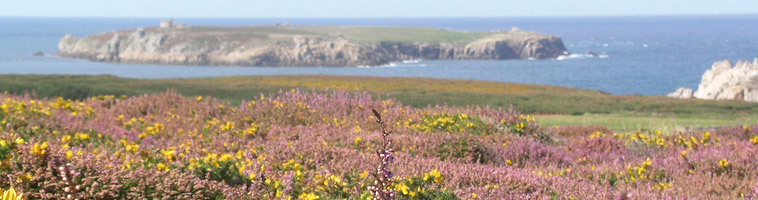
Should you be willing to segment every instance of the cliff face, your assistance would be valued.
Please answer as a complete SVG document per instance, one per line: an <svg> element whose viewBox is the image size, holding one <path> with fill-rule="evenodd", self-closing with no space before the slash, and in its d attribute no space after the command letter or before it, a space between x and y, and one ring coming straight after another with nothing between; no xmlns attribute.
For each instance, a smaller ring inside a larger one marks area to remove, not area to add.
<svg viewBox="0 0 758 200"><path fill-rule="evenodd" d="M537 33L516 31L491 33L471 40L459 41L419 42L391 41L387 40L373 41L355 41L348 38L358 36L337 34L291 33L267 32L269 33L239 31L235 29L221 30L206 28L157 28L120 31L78 38L67 35L59 43L59 56L86 59L93 61L193 65L275 66L345 66L380 65L395 61L418 59L542 59L554 58L567 53L561 38Z"/></svg>
<svg viewBox="0 0 758 200"><path fill-rule="evenodd" d="M700 99L723 100L742 100L752 102L758 102L758 57L752 63L745 61L739 61L733 65L730 61L726 60L714 63L711 69L707 70L703 75L697 90L693 93L691 89L681 88L668 96L679 98L687 98L694 97Z"/></svg>

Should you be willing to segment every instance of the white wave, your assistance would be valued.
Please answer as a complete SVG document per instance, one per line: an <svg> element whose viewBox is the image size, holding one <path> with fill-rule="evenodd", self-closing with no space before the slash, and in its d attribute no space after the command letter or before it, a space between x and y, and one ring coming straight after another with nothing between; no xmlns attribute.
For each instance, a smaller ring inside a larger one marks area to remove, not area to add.
<svg viewBox="0 0 758 200"><path fill-rule="evenodd" d="M586 55L580 54L571 54L567 55L562 55L557 57L556 60L560 60L575 59L582 59L587 57Z"/></svg>
<svg viewBox="0 0 758 200"><path fill-rule="evenodd" d="M598 55L596 56L592 56L584 54L578 54L562 55L557 57L556 60L562 60L577 59L596 58L608 58L608 55L603 53L603 54Z"/></svg>
<svg viewBox="0 0 758 200"><path fill-rule="evenodd" d="M398 66L397 63L393 62L390 62L390 63L380 66L383 67L396 67Z"/></svg>
<svg viewBox="0 0 758 200"><path fill-rule="evenodd" d="M422 60L420 59L414 59L412 60L403 60L402 63L407 63L405 64L412 63L418 63Z"/></svg>
<svg viewBox="0 0 758 200"><path fill-rule="evenodd" d="M425 67L429 66L428 64L424 63L415 62L409 63L402 61L400 62L391 62L387 64L374 66L364 65L355 66L358 68L386 68L405 67Z"/></svg>

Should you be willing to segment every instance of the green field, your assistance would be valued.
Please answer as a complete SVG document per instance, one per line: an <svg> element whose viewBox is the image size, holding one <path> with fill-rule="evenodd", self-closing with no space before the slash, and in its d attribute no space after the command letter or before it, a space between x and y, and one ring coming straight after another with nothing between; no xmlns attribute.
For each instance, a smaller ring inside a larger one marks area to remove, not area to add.
<svg viewBox="0 0 758 200"><path fill-rule="evenodd" d="M645 114L643 113L633 114L612 113L614 114L596 114L574 115L538 115L534 117L543 125L554 127L556 126L579 125L600 125L612 130L624 132L632 132L638 130L662 130L663 132L678 131L693 128L697 129L704 128L713 128L725 126L732 126L748 124L755 124L758 120L758 115L745 115L710 117L706 116L667 115Z"/></svg>
<svg viewBox="0 0 758 200"><path fill-rule="evenodd" d="M614 130L661 129L681 129L689 127L712 127L741 124L754 124L758 118L758 104L738 101L714 101L690 99L683 100L657 96L623 95L612 95L597 91L551 86L464 80L418 78L394 78L339 76L257 76L183 79L131 79L108 76L36 75L0 75L0 91L19 94L28 93L41 97L53 97L60 96L72 99L81 99L89 96L107 94L131 96L175 90L186 96L210 96L236 104L243 100L255 98L261 94L274 94L280 90L294 89L324 91L330 90L365 91L370 93L375 97L385 98L387 94L405 104L416 107L441 104L460 106L473 105L503 107L514 105L517 110L535 115L541 123L550 126L581 125L602 125Z"/></svg>

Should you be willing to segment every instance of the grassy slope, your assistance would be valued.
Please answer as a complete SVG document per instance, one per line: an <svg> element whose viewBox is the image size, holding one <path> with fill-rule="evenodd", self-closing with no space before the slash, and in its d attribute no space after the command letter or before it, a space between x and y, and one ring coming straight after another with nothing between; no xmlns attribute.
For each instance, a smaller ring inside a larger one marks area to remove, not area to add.
<svg viewBox="0 0 758 200"><path fill-rule="evenodd" d="M642 128L660 128L665 129L680 126L716 126L751 123L758 119L758 104L734 101L681 100L657 96L646 96L628 95L622 96L610 95L596 91L550 86L491 82L483 81L416 78L348 77L342 76L259 76L160 80L128 79L109 76L30 75L0 75L0 91L8 91L12 93L32 92L41 97L62 96L68 98L82 98L98 94L135 95L159 92L174 89L187 96L206 95L234 103L257 97L260 93L271 94L283 89L299 88L306 90L314 89L320 91L331 89L366 91L376 96L384 97L385 93L405 104L417 107L438 104L459 105L479 105L502 106L514 105L517 109L527 113L537 114L537 119L547 125L585 125L600 124L616 130L628 130Z"/></svg>

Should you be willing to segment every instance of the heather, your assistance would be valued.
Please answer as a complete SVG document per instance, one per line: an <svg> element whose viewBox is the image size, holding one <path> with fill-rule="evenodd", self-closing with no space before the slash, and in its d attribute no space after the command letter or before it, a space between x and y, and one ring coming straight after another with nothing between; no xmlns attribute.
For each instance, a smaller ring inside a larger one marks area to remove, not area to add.
<svg viewBox="0 0 758 200"><path fill-rule="evenodd" d="M716 128L663 131L649 130L619 132L598 126L541 126L538 119L508 106L408 106L395 99L374 97L365 92L325 91L302 91L293 88L270 95L257 95L234 104L207 96L186 97L174 91L134 96L94 96L77 100L58 98L37 98L27 95L0 94L0 157L0 189L10 188L30 199L138 199L369 199L379 190L387 190L399 199L750 199L758 193L758 162L754 158L758 150L758 126L751 125ZM387 178L387 185L374 188L379 177ZM392 162L380 166L381 159L390 157ZM378 167L392 174L376 174Z"/></svg>

